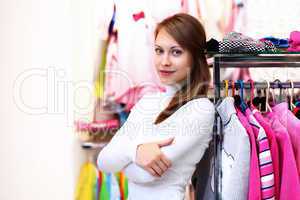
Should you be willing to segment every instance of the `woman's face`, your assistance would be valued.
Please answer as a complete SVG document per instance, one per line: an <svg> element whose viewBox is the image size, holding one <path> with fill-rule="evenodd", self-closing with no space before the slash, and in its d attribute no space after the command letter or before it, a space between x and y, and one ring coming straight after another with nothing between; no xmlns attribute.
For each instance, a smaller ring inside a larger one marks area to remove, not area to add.
<svg viewBox="0 0 300 200"><path fill-rule="evenodd" d="M187 50L182 48L164 29L161 29L157 35L155 42L155 52L154 61L156 69L162 83L163 84L171 85L176 83L180 83L182 81L187 78L191 71L192 62L192 58L191 54Z"/></svg>

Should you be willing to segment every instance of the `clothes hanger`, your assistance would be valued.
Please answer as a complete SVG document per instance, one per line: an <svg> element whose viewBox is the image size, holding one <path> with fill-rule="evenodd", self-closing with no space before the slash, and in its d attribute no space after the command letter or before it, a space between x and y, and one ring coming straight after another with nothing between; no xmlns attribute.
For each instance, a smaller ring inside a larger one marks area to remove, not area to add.
<svg viewBox="0 0 300 200"><path fill-rule="evenodd" d="M261 112L263 112L267 109L265 108L266 96L266 89L255 89L256 93L256 97L255 95L252 96L255 96L252 101L252 105L258 110Z"/></svg>
<svg viewBox="0 0 300 200"><path fill-rule="evenodd" d="M236 82L232 81L231 84L232 82L232 94L234 99L234 103L236 108L239 108L241 103L241 99L240 95L236 94L235 93L236 88L235 87ZM239 89L236 90L239 91Z"/></svg>
<svg viewBox="0 0 300 200"><path fill-rule="evenodd" d="M284 102L283 101L282 86L281 81L279 79L275 79L274 82L275 83L277 83L279 90L279 95L277 100L276 96L276 94L274 99L275 101L276 104L277 102L280 103Z"/></svg>
<svg viewBox="0 0 300 200"><path fill-rule="evenodd" d="M231 85L232 89L231 92L231 96L234 97L235 95L235 82L231 80Z"/></svg>
<svg viewBox="0 0 300 200"><path fill-rule="evenodd" d="M239 107L244 114L247 108L248 108L247 105L244 100L244 84L243 80L238 80L238 82L240 86L240 103Z"/></svg>
<svg viewBox="0 0 300 200"><path fill-rule="evenodd" d="M291 104L292 110L291 110L295 116L299 119L300 119L300 100L294 93L294 84L291 80L292 92L292 97L297 99L294 104L293 101L295 100L291 99L292 104L291 102Z"/></svg>
<svg viewBox="0 0 300 200"><path fill-rule="evenodd" d="M265 82L267 83L267 87L265 95L266 95L265 106L265 110L261 112L264 113L265 113L269 111L269 112L273 112L271 106L269 104L269 99L270 89L270 85L269 81L266 80ZM273 96L273 93L272 94ZM273 98L274 100L274 97Z"/></svg>
<svg viewBox="0 0 300 200"><path fill-rule="evenodd" d="M296 107L296 105L294 103L294 84L292 80L288 80L289 83L290 81L291 88L291 95L290 92L289 93L290 89L288 90L289 98L290 101L289 102L290 106L289 106L291 109L292 112Z"/></svg>
<svg viewBox="0 0 300 200"><path fill-rule="evenodd" d="M254 85L254 81L252 79L248 79L250 80L246 81L250 83L250 97L249 104L250 108L253 108L254 107L253 103L254 95L255 86Z"/></svg>
<svg viewBox="0 0 300 200"><path fill-rule="evenodd" d="M228 94L229 83L229 80L225 79L227 80L224 80L225 84L225 97L226 97L230 96Z"/></svg>

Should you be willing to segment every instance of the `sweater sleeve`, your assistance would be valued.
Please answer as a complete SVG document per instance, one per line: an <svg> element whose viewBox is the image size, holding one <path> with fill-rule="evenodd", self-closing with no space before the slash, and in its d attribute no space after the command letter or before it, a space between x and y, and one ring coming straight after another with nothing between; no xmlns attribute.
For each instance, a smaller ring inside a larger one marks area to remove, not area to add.
<svg viewBox="0 0 300 200"><path fill-rule="evenodd" d="M182 114L182 120L177 120L176 133L175 138L173 144L165 147L161 148L162 152L174 163L178 161L183 157L190 158L189 162L197 163L201 158L209 144L209 143L212 138L212 133L214 121L214 117L215 109L213 104L207 99L197 99L192 101L187 105ZM202 151L197 153L199 156L195 157L189 156L190 152L194 152L194 148L195 149Z"/></svg>
<svg viewBox="0 0 300 200"><path fill-rule="evenodd" d="M151 174L147 171L141 167L137 165L138 164L132 162L127 166L125 167L124 172L129 180L136 183L147 183L155 181L155 180L160 179L160 177L156 177Z"/></svg>
<svg viewBox="0 0 300 200"><path fill-rule="evenodd" d="M215 114L214 106L211 102L207 101L198 100L194 100L187 105L180 114L177 120L173 129L176 133L175 134L175 139L173 144L169 146L161 148L162 152L172 161L172 163L179 161L183 156L188 157L188 161L195 164L200 160L206 149L212 137L212 132L214 120L214 112ZM152 182L161 178L153 176L145 170L134 163L130 163L125 169L125 173L131 181L138 183L143 183ZM198 151L192 153L190 151Z"/></svg>
<svg viewBox="0 0 300 200"><path fill-rule="evenodd" d="M122 126L116 133L109 143L101 150L99 154L97 160L98 169L104 172L109 172L113 173L121 170L134 160L136 154L136 150L137 144L136 135L141 131L142 127L141 128L142 123L139 123L140 119L139 113L137 108L140 101L131 109L131 112L128 117L126 121Z"/></svg>

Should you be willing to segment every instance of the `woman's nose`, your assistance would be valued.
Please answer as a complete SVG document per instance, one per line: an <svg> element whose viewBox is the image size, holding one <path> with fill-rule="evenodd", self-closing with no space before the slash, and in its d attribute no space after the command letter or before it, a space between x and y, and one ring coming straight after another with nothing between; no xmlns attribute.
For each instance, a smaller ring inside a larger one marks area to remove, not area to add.
<svg viewBox="0 0 300 200"><path fill-rule="evenodd" d="M169 66L171 64L170 59L168 54L164 54L166 55L163 55L162 61L162 65L165 66Z"/></svg>

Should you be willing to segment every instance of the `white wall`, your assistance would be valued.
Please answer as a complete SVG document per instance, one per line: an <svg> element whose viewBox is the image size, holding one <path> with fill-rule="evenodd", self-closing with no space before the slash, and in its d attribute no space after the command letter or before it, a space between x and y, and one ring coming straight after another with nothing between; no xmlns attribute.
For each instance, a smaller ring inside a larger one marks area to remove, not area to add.
<svg viewBox="0 0 300 200"><path fill-rule="evenodd" d="M74 189L79 169L83 156L73 132L74 102L78 108L90 108L90 91L86 88L76 90L76 83L83 80L90 84L92 80L93 68L90 53L94 48L91 44L92 39L90 30L94 22L88 20L94 17L89 14L94 1L70 0L1 0L0 5L0 89L1 93L0 108L0 122L1 126L0 137L0 200L66 200L73 199ZM74 95L81 96L76 99L72 99ZM88 37L88 42L84 39Z"/></svg>

